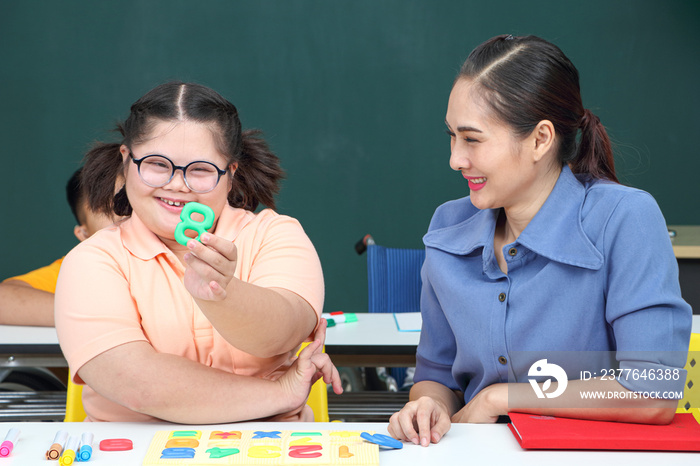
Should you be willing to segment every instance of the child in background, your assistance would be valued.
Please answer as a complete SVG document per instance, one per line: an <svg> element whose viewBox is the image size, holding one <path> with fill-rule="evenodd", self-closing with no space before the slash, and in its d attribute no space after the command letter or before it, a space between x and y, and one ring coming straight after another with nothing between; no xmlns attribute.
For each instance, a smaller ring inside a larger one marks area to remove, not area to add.
<svg viewBox="0 0 700 466"><path fill-rule="evenodd" d="M60 343L76 383L85 384L82 401L90 421L143 421L155 418L182 423L220 423L262 418L280 420L314 420L306 402L311 384L321 376L340 393L339 373L321 349L325 336L325 320L320 319L324 294L322 270L315 249L297 221L272 211L282 173L278 160L256 131L242 131L236 107L211 89L197 84L173 82L156 87L132 105L130 115L119 127L121 142L99 144L87 154L83 178L92 209L129 218L94 235L66 256L60 272L56 296L56 325ZM215 212L215 225L197 241L190 239L184 247L173 238L183 207L190 202L205 204ZM125 187L114 196L112 188L118 175L124 177ZM294 359L301 342L311 337L313 341ZM255 214L260 203L268 207Z"/></svg>
<svg viewBox="0 0 700 466"><path fill-rule="evenodd" d="M54 295L59 271L63 257L46 266L19 276L11 277L0 283L0 324L11 325L46 326L50 327L54 326ZM79 180L81 169L77 169L68 181L66 188L67 199L73 214L77 222L73 231L78 240L83 241L100 229L114 223L117 218L100 213L96 213L89 209L86 197L81 189Z"/></svg>

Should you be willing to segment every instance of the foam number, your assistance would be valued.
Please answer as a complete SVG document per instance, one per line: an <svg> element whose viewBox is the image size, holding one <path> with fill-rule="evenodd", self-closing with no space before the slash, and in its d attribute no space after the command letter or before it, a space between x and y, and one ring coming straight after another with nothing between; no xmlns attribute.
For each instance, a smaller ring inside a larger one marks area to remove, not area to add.
<svg viewBox="0 0 700 466"><path fill-rule="evenodd" d="M174 431L170 434L169 438L193 438L198 439L202 436L200 431L193 430L191 431Z"/></svg>
<svg viewBox="0 0 700 466"><path fill-rule="evenodd" d="M369 442L374 443L382 447L390 448L395 449L403 449L403 444L399 441L386 435L380 434L370 434L366 432L362 432L360 435L361 438Z"/></svg>
<svg viewBox="0 0 700 466"><path fill-rule="evenodd" d="M198 440L191 438L172 438L166 443L165 448L195 448L199 446Z"/></svg>
<svg viewBox="0 0 700 466"><path fill-rule="evenodd" d="M252 458L277 458L281 456L281 448L277 446L263 445L257 445L251 446L248 450L248 456Z"/></svg>
<svg viewBox="0 0 700 466"><path fill-rule="evenodd" d="M289 443L290 446L297 446L316 445L320 445L317 443L313 442L311 438L309 437L302 437Z"/></svg>
<svg viewBox="0 0 700 466"><path fill-rule="evenodd" d="M317 458L322 456L321 449L322 451L322 445L296 445L294 446L290 446L289 455L290 457L299 459L306 458Z"/></svg>
<svg viewBox="0 0 700 466"><path fill-rule="evenodd" d="M123 438L118 438L114 439L105 439L100 442L99 447L101 451L125 451L133 449L133 444L132 440Z"/></svg>
<svg viewBox="0 0 700 466"><path fill-rule="evenodd" d="M330 433L331 436L346 437L356 437L360 435L360 431L335 431Z"/></svg>
<svg viewBox="0 0 700 466"><path fill-rule="evenodd" d="M242 435L241 431L229 431L225 432L221 431L213 431L210 436L210 440L222 440L237 439L241 439Z"/></svg>
<svg viewBox="0 0 700 466"><path fill-rule="evenodd" d="M210 455L209 458L222 458L240 453L240 450L236 448L227 448L221 449L223 448L214 447L205 451Z"/></svg>
<svg viewBox="0 0 700 466"><path fill-rule="evenodd" d="M349 447L347 445L343 445L339 447L339 457L342 458L349 458L355 455L349 451Z"/></svg>
<svg viewBox="0 0 700 466"><path fill-rule="evenodd" d="M215 215L213 210L206 205L195 202L188 202L182 210L180 216L181 221L176 227L174 237L179 244L186 245L191 238L185 235L185 232L189 230L196 232L197 234L196 240L200 241L201 235L214 225ZM192 213L198 213L204 217L202 221L195 221L192 217Z"/></svg>
<svg viewBox="0 0 700 466"><path fill-rule="evenodd" d="M279 431L255 431L254 434L253 439L271 438L275 438L279 440L281 432Z"/></svg>
<svg viewBox="0 0 700 466"><path fill-rule="evenodd" d="M185 459L194 458L195 453L195 449L191 448L167 448L161 451L161 459Z"/></svg>

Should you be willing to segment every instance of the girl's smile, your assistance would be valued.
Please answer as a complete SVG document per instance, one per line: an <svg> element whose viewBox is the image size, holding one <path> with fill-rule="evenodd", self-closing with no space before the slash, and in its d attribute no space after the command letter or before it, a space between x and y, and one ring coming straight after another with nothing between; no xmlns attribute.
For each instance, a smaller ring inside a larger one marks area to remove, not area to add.
<svg viewBox="0 0 700 466"><path fill-rule="evenodd" d="M176 170L168 183L160 187L151 187L143 181L134 159L140 160L150 155L159 155L166 157L178 166L185 166L195 161L204 161L209 162L221 168L226 167L227 158L218 149L211 128L207 125L187 120L160 121L153 126L152 132L139 143L132 144L131 148L123 145L121 149L126 165L125 169L127 193L131 205L135 214L172 250L182 249L181 245L174 240L174 231L180 220L180 214L187 203L195 201L206 205L213 209L217 219L228 202L227 198L231 185L230 174L236 167L228 167L232 170L222 177L213 190L203 193L193 192L185 182L182 170Z"/></svg>

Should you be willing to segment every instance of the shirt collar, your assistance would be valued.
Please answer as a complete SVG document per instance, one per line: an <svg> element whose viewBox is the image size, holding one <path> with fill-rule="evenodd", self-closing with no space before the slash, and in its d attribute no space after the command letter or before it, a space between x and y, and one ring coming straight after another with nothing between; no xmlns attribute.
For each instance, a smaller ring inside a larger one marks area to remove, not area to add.
<svg viewBox="0 0 700 466"><path fill-rule="evenodd" d="M601 269L604 260L603 256L596 248L586 235L583 229L581 214L582 209L587 193L586 187L577 179L568 166L564 166L554 189L538 212L516 241L531 250L554 261L594 270Z"/></svg>
<svg viewBox="0 0 700 466"><path fill-rule="evenodd" d="M143 260L150 260L160 254L173 254L162 241L146 226L136 213L132 213L131 217L120 224L123 246L133 255ZM240 231L255 217L254 213L241 209L226 206L218 219L216 228L212 233L232 241L236 238Z"/></svg>
<svg viewBox="0 0 700 466"><path fill-rule="evenodd" d="M573 174L568 166L564 166L555 186L544 204L516 241L515 244L521 244L532 251L551 260L575 266L596 270L603 266L603 257L584 233L581 221L581 211L587 190ZM485 263L493 253L493 239L499 209L476 210L469 202L456 201L463 207L465 219L455 224L429 231L424 237L425 246L434 247L455 254L466 255L480 247L484 247L484 257Z"/></svg>

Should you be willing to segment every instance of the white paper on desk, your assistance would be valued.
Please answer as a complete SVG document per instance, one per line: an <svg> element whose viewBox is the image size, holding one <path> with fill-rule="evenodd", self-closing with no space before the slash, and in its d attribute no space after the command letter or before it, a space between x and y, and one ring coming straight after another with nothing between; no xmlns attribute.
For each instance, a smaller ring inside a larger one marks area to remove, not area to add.
<svg viewBox="0 0 700 466"><path fill-rule="evenodd" d="M405 332L421 332L422 321L421 312L409 312L407 313L394 313L394 317L397 327L398 331Z"/></svg>

